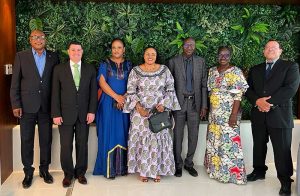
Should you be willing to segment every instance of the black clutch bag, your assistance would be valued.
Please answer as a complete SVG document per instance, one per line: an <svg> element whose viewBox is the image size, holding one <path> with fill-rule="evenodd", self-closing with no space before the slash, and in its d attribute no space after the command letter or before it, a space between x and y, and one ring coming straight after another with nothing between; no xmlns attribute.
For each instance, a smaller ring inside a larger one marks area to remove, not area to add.
<svg viewBox="0 0 300 196"><path fill-rule="evenodd" d="M151 112L152 114L148 119L149 123L149 127L150 129L153 133L157 133L164 129L168 128L172 128L174 123L173 124L173 119L170 112L168 111L160 112L159 113L155 107Z"/></svg>

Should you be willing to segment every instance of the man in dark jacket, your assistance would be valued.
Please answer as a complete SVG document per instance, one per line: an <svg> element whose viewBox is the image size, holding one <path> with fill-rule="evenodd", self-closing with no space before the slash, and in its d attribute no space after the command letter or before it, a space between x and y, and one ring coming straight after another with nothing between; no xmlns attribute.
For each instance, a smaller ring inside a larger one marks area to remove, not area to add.
<svg viewBox="0 0 300 196"><path fill-rule="evenodd" d="M265 164L267 149L267 145L270 136L273 147L276 170L277 170L277 176L281 183L280 195L287 195L291 194L291 187L293 168L291 154L292 129L294 126L292 108L292 99L299 87L299 67L297 63L280 59L282 49L277 41L271 40L266 45L264 49L264 55L266 59L264 63L257 65L250 69L248 81L249 87L246 93L247 97L254 107L251 112L251 121L254 147L253 145L253 165L254 169L252 173L247 176L247 181L254 181L265 178L265 174L268 168Z"/></svg>
<svg viewBox="0 0 300 196"><path fill-rule="evenodd" d="M32 183L34 168L32 167L35 129L35 125L38 124L38 128L40 149L40 158L39 175L43 178L46 183L53 183L53 178L48 171L51 160L52 128L52 122L50 114L51 82L53 69L54 65L59 63L58 55L45 49L46 38L44 33L38 29L31 32L29 39L31 45L31 49L19 52L16 55L13 70L10 93L11 102L14 116L20 119L21 145L21 155L24 168L25 177L22 183L24 188L29 188Z"/></svg>
<svg viewBox="0 0 300 196"><path fill-rule="evenodd" d="M54 124L58 125L60 134L61 152L61 165L64 172L63 187L70 187L73 177L77 178L79 183L83 184L87 184L87 179L84 177L87 169L88 144L89 126L94 120L97 107L97 94L96 71L93 66L81 62L83 51L81 44L77 42L70 42L68 49L68 53L70 58L69 62L62 64L56 66L53 73L52 97L51 110L51 116L52 114ZM72 154L74 133L75 135L76 157L76 164L74 168Z"/></svg>

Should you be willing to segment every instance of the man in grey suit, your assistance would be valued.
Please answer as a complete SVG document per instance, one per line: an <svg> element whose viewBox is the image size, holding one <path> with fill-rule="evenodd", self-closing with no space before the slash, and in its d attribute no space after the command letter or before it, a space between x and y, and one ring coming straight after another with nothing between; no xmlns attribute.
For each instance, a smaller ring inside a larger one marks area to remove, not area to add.
<svg viewBox="0 0 300 196"><path fill-rule="evenodd" d="M45 34L39 30L35 30L31 32L29 39L32 48L17 53L15 59L11 84L10 95L13 112L14 116L20 119L21 149L21 156L24 167L25 178L22 183L23 188L28 188L31 186L33 177L34 167L32 167L33 161L33 155L35 128L36 123L38 126L40 153L40 158L39 175L43 178L46 183L53 183L53 178L48 171L51 160L52 128L52 123L50 115L50 108L51 86L52 73L54 65L59 63L58 55L45 49L46 39Z"/></svg>
<svg viewBox="0 0 300 196"><path fill-rule="evenodd" d="M193 159L197 145L199 128L200 119L205 118L207 111L207 73L204 59L194 54L195 48L195 40L190 37L184 40L183 49L183 54L173 57L168 64L175 81L175 90L181 107L181 111L175 111L174 116L176 124L174 130L174 151L176 171L175 174L176 177L181 177L182 175L183 160L181 156L185 122L187 122L188 130L188 151L184 163L184 168L194 177L198 176L197 171L192 167L194 166Z"/></svg>
<svg viewBox="0 0 300 196"><path fill-rule="evenodd" d="M58 125L60 135L61 153L60 157L61 161L61 165L64 172L64 178L62 183L63 187L68 187L71 185L73 177L77 178L79 183L84 184L88 184L85 175L87 168L88 144L89 126L94 120L97 107L97 91L96 72L95 68L91 65L86 64L81 61L83 50L81 44L77 42L70 42L68 49L68 53L70 58L69 62L58 65L54 68L53 74L51 108L51 116L52 114L54 124ZM75 134L76 158L76 163L74 168L72 155L73 147L73 140Z"/></svg>

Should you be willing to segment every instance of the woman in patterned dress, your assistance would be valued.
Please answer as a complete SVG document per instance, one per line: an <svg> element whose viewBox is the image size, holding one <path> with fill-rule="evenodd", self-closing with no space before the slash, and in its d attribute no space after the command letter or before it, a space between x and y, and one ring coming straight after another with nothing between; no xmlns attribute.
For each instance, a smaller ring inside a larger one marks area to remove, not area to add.
<svg viewBox="0 0 300 196"><path fill-rule="evenodd" d="M174 160L172 139L170 133L171 129L165 129L157 133L150 132L148 120L150 110L156 107L158 111L171 110L181 110L175 93L174 84L174 80L168 68L164 65L157 64L156 61L157 53L155 49L150 47L144 51L144 64L134 67L129 76L127 88L127 96L123 111L130 113L131 126L129 130L128 151L128 173L139 173L141 182L148 182L148 178L153 178L155 182L160 182L160 177L164 175L174 175L175 171L175 165Z"/></svg>
<svg viewBox="0 0 300 196"><path fill-rule="evenodd" d="M112 179L119 175L127 175L127 145L129 125L130 125L129 119L129 115L122 112L123 105L125 101L125 97L124 95L126 91L128 76L132 67L132 63L128 60L124 59L125 46L123 41L117 37L111 43L111 50L112 54L110 58L107 59L100 64L97 78L99 85L103 92L100 98L96 118L98 141L98 150L97 157L93 174L96 175L102 175L107 178Z"/></svg>
<svg viewBox="0 0 300 196"><path fill-rule="evenodd" d="M219 66L209 69L208 84L210 103L209 124L207 134L207 146L205 156L205 166L210 178L214 178L222 182L226 183L245 184L247 180L243 156L240 134L240 102L244 93L247 89L248 85L241 70L237 67L230 65L231 49L226 46L218 48L218 58Z"/></svg>

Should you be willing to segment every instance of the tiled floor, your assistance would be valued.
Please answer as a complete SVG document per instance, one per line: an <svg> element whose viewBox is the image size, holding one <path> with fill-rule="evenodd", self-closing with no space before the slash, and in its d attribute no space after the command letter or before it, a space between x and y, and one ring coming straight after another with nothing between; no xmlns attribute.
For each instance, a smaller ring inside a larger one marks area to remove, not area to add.
<svg viewBox="0 0 300 196"><path fill-rule="evenodd" d="M61 171L57 172L52 172L55 182L51 185L45 184L41 178L37 174L35 175L32 187L26 190L22 188L21 182L23 178L23 174L15 171L2 186L0 193L1 196L68 196L86 196L84 195L93 196L153 196L233 196L273 196L277 195L280 187L279 181L277 180L274 165L269 165L269 169L267 173L266 179L250 183L246 185L224 184L208 178L203 166L196 167L199 173L198 177L192 177L184 171L182 178L170 177L164 177L160 183L155 183L151 180L147 183L140 182L137 175L129 175L125 177L119 177L114 180L108 180L101 176L94 176L89 173L87 175L88 185L81 185L76 180L71 188L63 188L61 182L63 178L63 174ZM295 189L295 183L292 183L292 195L296 196Z"/></svg>

